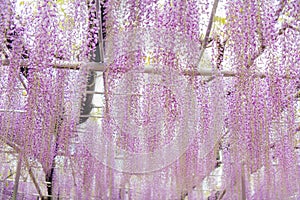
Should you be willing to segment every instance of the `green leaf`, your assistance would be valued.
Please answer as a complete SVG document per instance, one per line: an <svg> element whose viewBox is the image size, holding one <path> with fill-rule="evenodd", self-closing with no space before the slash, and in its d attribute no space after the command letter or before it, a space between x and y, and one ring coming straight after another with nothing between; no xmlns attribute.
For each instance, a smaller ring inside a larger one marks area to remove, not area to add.
<svg viewBox="0 0 300 200"><path fill-rule="evenodd" d="M226 18L224 17L215 16L213 21L216 22L221 23L219 24L225 25L226 21Z"/></svg>
<svg viewBox="0 0 300 200"><path fill-rule="evenodd" d="M56 0L57 4L62 5L64 4L64 0L57 0L57 2Z"/></svg>

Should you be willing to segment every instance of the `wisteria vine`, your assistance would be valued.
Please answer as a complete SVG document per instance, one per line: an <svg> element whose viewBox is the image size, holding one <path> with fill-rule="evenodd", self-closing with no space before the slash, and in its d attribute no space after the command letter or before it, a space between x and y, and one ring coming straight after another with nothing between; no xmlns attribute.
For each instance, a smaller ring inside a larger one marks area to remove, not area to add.
<svg viewBox="0 0 300 200"><path fill-rule="evenodd" d="M300 195L299 152L299 129L300 51L300 5L298 0L285 1L259 0L214 1L138 0L110 0L106 1L92 0L51 0L31 1L1 0L0 8L0 199L13 198L34 199L34 193L42 199L258 199L298 199Z"/></svg>

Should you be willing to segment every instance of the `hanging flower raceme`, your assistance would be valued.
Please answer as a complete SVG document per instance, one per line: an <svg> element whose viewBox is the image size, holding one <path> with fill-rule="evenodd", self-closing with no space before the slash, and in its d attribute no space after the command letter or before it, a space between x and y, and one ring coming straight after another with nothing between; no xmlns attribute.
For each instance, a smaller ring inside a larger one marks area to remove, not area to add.
<svg viewBox="0 0 300 200"><path fill-rule="evenodd" d="M0 139L17 152L26 155L23 162L30 158L41 164L47 181L52 185L54 181L54 170L59 154L69 155L70 139L74 134L79 119L80 111L77 106L82 93L76 92L76 88L86 88L86 73L80 73L66 69L55 69L55 65L59 62L75 60L85 61L89 59L88 54L97 41L93 39L90 43L91 47L87 47L86 40L93 37L83 32L89 28L86 21L88 14L88 6L82 4L78 1L70 3L68 9L64 10L65 18L61 17L62 6L60 2L44 0L30 3L24 2L21 10L17 11L17 2L0 2L1 8L1 28L0 32L1 44L1 52L8 53L4 58L5 63L1 63L0 124ZM73 23L81 27L81 31L77 31L71 28L66 30L61 24L70 23L71 17L77 13L81 13L75 17ZM48 195L52 194L52 186L48 186ZM21 12L22 16L17 18L17 12ZM0 170L5 169L1 161ZM79 33L72 36L68 33ZM78 52L78 46L83 50ZM95 3L89 5L95 7ZM81 69L84 71L89 69Z"/></svg>
<svg viewBox="0 0 300 200"><path fill-rule="evenodd" d="M216 135L222 132L222 123L218 123L218 119L222 121L221 109L222 87L217 88L220 79L214 83L216 89L213 93L203 94L200 98L210 97L208 102L203 102L213 113L207 120L210 125L205 124L204 117L205 113L201 113L203 118L199 117L198 107L200 102L196 100L196 94L188 78L182 75L187 70L196 69L200 47L199 34L199 13L201 5L193 1L185 2L166 1L162 3L158 1L108 1L105 5L107 10L106 17L107 34L106 42L107 62L110 63L106 71L106 86L104 119L99 125L102 129L93 130L81 139L87 144L87 148L96 159L113 170L113 173L122 172L121 178L123 182L119 184L112 174L105 174L114 177L105 177L112 180L111 187L125 188L132 183L126 176L132 177L131 173L135 173L142 180L143 184L139 186L141 194L130 189L130 194L138 198L143 198L150 194L152 198L175 198L186 195L184 191L191 191L194 186L202 181L215 165L215 162L209 162L209 158L215 157ZM207 132L198 130L198 119L203 126L207 126ZM208 156L204 165L194 163L200 162ZM158 189L167 183L168 190ZM215 104L211 102L218 102L218 106L212 109ZM176 180L172 183L168 183L169 179ZM212 97L217 93L217 98ZM151 173L144 176L143 173Z"/></svg>
<svg viewBox="0 0 300 200"><path fill-rule="evenodd" d="M240 164L237 170L240 173L235 173L228 168L228 179L233 179L231 188L239 187L237 179L244 176L244 182L248 183L255 177L260 177L260 173L264 172L261 182L256 178L258 185L254 185L255 198L261 199L282 198L295 193L292 186L285 187L288 183L284 181L274 184L268 181L275 179L273 177L284 180L288 180L286 170L295 170L295 161L293 145L295 129L293 129L295 116L295 84L291 82L297 77L295 70L295 62L289 66L282 63L282 59L294 57L293 51L280 51L285 48L281 38L287 38L282 36L283 29L278 29L279 24L278 20L282 13L286 11L285 5L281 4L274 8L269 1L243 1L228 5L228 10L229 22L228 29L236 31L230 39L230 49L238 76L235 82L235 89L231 99L231 105L229 108L229 130L233 136L232 143L237 143L237 147L231 147L232 152L231 159ZM253 194L253 186L246 184L244 189L249 199ZM262 71L268 75L264 80L258 74ZM270 191L259 190L262 183ZM293 185L297 179L287 181ZM261 67L262 63L268 63L266 67ZM293 74L292 80L286 78ZM273 151L277 152L276 156L272 155ZM275 192L279 187L285 188ZM292 54L286 56L286 52ZM236 195L234 191L230 195ZM284 118L289 115L288 120ZM277 54L279 50L282 54Z"/></svg>

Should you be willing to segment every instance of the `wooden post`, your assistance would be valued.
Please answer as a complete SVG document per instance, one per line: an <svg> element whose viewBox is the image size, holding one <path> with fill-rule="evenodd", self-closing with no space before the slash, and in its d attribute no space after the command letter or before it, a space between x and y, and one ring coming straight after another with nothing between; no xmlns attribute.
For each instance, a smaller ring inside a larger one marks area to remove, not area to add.
<svg viewBox="0 0 300 200"><path fill-rule="evenodd" d="M246 195L245 180L245 172L244 163L242 163L241 178L241 188L242 192L241 197L242 200L246 200Z"/></svg>
<svg viewBox="0 0 300 200"><path fill-rule="evenodd" d="M14 188L12 198L12 200L17 200L17 195L18 191L19 181L21 173L22 160L23 158L22 152L20 152L18 157L18 161L17 166L15 179L14 184Z"/></svg>

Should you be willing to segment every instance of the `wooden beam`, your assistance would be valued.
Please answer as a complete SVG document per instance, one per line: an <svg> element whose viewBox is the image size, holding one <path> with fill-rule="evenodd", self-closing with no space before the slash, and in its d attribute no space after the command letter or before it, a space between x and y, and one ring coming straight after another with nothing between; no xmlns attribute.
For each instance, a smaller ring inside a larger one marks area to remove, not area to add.
<svg viewBox="0 0 300 200"><path fill-rule="evenodd" d="M87 68L92 71L106 72L103 77L107 79L109 69L106 63L88 62L62 62L60 63L56 63L52 64L53 67L59 69L79 70L81 67ZM217 75L212 69L206 68L200 68L202 69L192 70L185 70L181 72L181 75L190 76L205 76L210 77L217 76ZM163 71L154 69L153 66L149 65L144 68L144 72L143 73L151 74L155 74L159 75L163 73L161 72ZM239 76L238 72L227 70L221 70L220 73L223 77L234 77ZM255 73L252 77L259 78L265 78L269 75L265 73ZM290 77L286 75L282 77L288 79L298 78L300 77ZM9 62L5 60L3 61L2 59L2 64L9 63Z"/></svg>

